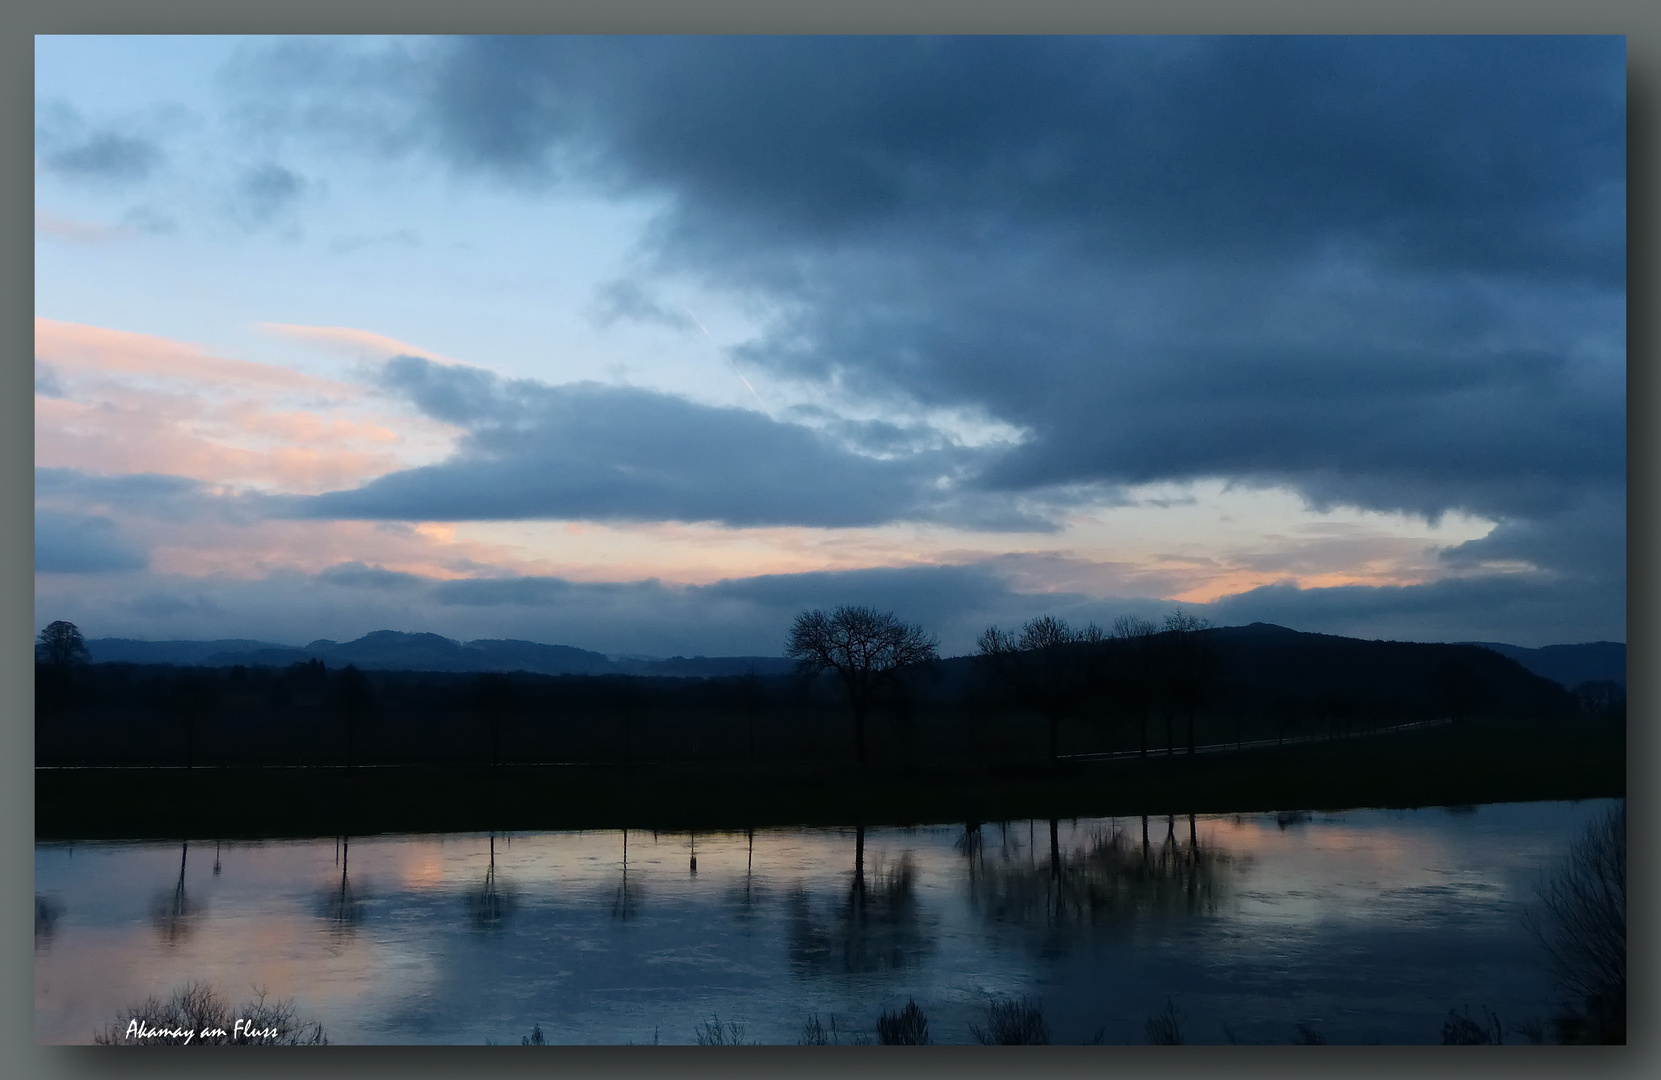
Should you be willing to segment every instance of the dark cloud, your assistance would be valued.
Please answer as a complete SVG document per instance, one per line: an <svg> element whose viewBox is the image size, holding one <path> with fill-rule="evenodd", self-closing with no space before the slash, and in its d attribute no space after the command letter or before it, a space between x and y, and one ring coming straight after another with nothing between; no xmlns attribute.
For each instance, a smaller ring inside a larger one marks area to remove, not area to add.
<svg viewBox="0 0 1661 1080"><path fill-rule="evenodd" d="M148 566L148 556L141 546L124 535L109 517L66 513L50 510L37 510L35 517L35 569L37 573L85 574L140 570Z"/></svg>
<svg viewBox="0 0 1661 1080"><path fill-rule="evenodd" d="M158 149L149 141L110 133L105 133L46 155L44 162L50 170L67 177L120 181L138 181L147 178L160 156Z"/></svg>
<svg viewBox="0 0 1661 1080"><path fill-rule="evenodd" d="M1220 625L1265 621L1305 631L1357 637L1420 641L1501 641L1535 647L1551 644L1626 639L1624 587L1608 582L1568 580L1547 575L1497 574L1400 587L1352 586L1304 589L1291 585L1268 586L1219 600L1200 609Z"/></svg>
<svg viewBox="0 0 1661 1080"><path fill-rule="evenodd" d="M775 321L739 353L749 364L892 403L974 409L1032 434L976 480L988 492L1216 477L1294 486L1314 502L1437 514L1454 508L1508 520L1561 512L1579 489L1624 485L1625 68L1621 38L564 38L453 39L368 53L317 45L248 54L237 78L268 121L361 134L377 116L391 134L374 145L393 154L422 149L459 170L535 189L564 180L664 200L647 243L648 266L761 300ZM615 288L608 311L651 315L649 279ZM346 86L352 103L326 109L321 98Z"/></svg>
<svg viewBox="0 0 1661 1080"><path fill-rule="evenodd" d="M48 171L66 179L111 184L136 183L147 179L162 159L161 149L155 141L137 134L108 127L92 127L68 102L44 102L37 111L35 135L38 159Z"/></svg>
<svg viewBox="0 0 1661 1080"><path fill-rule="evenodd" d="M34 391L36 395L52 398L64 398L66 394L55 370L49 365L37 360L35 364L34 385Z"/></svg>
<svg viewBox="0 0 1661 1080"><path fill-rule="evenodd" d="M103 475L70 468L36 467L35 472L35 494L37 505L54 510L82 512L92 510L180 524L208 518L239 524L250 524L287 505L281 498L256 495L215 495L201 480L166 474L127 474Z"/></svg>
<svg viewBox="0 0 1661 1080"><path fill-rule="evenodd" d="M1624 43L1618 38L649 38L460 38L369 53L302 42L245 54L232 77L267 125L284 122L357 135L379 122L383 150L426 146L458 167L531 182L570 173L677 196L687 211L672 223L679 233L727 234L734 249L761 241L811 244L920 228L968 239L1002 225L1065 229L1074 242L1166 260L1195 252L1228 257L1315 251L1345 237L1409 264L1511 272L1530 261L1536 274L1622 276L1624 167Z"/></svg>
<svg viewBox="0 0 1661 1080"><path fill-rule="evenodd" d="M850 453L817 432L748 410L707 406L649 390L585 383L552 387L532 380L505 380L481 369L439 365L416 357L399 357L385 365L383 383L434 417L468 428L454 457L442 463L383 475L357 489L289 500L289 512L301 516L368 519L447 520L555 519L716 521L739 526L790 524L833 526L870 525L902 518L984 513L956 506L951 484L974 465L975 453L951 448L890 461Z"/></svg>
<svg viewBox="0 0 1661 1080"><path fill-rule="evenodd" d="M316 576L319 581L328 584L348 587L395 590L426 583L426 579L406 572L391 571L378 567L373 567L357 561L338 564L323 571Z"/></svg>
<svg viewBox="0 0 1661 1080"><path fill-rule="evenodd" d="M236 185L237 213L247 224L255 225L270 222L288 210L300 197L307 187L307 181L295 172L275 163L266 163L243 171Z"/></svg>

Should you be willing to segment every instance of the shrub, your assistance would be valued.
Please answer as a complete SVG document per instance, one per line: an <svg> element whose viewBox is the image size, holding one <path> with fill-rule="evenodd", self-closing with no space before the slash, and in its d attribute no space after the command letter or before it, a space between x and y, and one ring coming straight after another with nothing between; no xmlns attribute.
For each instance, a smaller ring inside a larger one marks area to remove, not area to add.
<svg viewBox="0 0 1661 1080"><path fill-rule="evenodd" d="M1168 998L1166 1008L1159 1014L1149 1017L1145 1024L1145 1032L1149 1042L1155 1045L1180 1045L1185 1043L1181 1027L1182 1016Z"/></svg>
<svg viewBox="0 0 1661 1080"><path fill-rule="evenodd" d="M878 1041L883 1045L926 1045L930 1042L926 1016L913 1000L908 1000L907 1006L897 1012L884 1012L877 1022Z"/></svg>
<svg viewBox="0 0 1661 1080"><path fill-rule="evenodd" d="M95 1044L105 1045L328 1045L321 1022L297 1020L293 1000L269 1001L265 990L256 988L256 998L232 1010L209 984L192 982L164 1002L153 996L127 1010L106 1031L94 1035Z"/></svg>
<svg viewBox="0 0 1661 1080"><path fill-rule="evenodd" d="M744 1040L745 1029L742 1024L735 1022L721 1023L717 1014L712 1020L700 1024L695 1034L697 1045L755 1045L755 1040Z"/></svg>
<svg viewBox="0 0 1661 1080"><path fill-rule="evenodd" d="M1040 1007L1023 998L996 1001L988 1006L986 1028L971 1023L971 1032L979 1043L987 1045L1047 1045L1050 1041L1049 1033Z"/></svg>

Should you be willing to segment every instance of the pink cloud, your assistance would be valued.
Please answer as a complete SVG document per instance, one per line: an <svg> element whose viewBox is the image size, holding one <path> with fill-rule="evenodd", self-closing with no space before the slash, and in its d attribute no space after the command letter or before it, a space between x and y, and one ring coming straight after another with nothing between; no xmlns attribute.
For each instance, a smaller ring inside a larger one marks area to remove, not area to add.
<svg viewBox="0 0 1661 1080"><path fill-rule="evenodd" d="M50 214L36 209L34 219L34 227L36 232L81 242L94 243L116 239L131 235L133 230L126 227L108 225L100 223L79 221Z"/></svg>
<svg viewBox="0 0 1661 1080"><path fill-rule="evenodd" d="M257 329L270 334L327 346L356 355L367 354L379 360L400 355L412 355L452 364L475 366L375 332L347 327L316 326L262 322L255 324Z"/></svg>
<svg viewBox="0 0 1661 1080"><path fill-rule="evenodd" d="M313 493L353 486L378 475L436 459L448 452L458 429L420 416L385 416L369 411L367 389L273 365L212 356L198 347L152 336L36 319L36 355L67 389L63 397L36 396L36 464L107 473L157 472L191 477L218 485L255 485L295 493Z"/></svg>
<svg viewBox="0 0 1661 1080"><path fill-rule="evenodd" d="M102 328L35 317L35 358L64 371L91 371L180 380L243 391L255 388L320 393L336 398L357 399L367 394L365 388L322 378L280 366L213 356L198 346L156 336Z"/></svg>

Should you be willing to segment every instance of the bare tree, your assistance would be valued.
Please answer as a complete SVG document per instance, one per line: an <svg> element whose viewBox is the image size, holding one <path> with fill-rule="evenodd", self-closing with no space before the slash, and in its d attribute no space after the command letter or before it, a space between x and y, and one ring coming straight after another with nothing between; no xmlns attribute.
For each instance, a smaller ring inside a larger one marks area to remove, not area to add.
<svg viewBox="0 0 1661 1080"><path fill-rule="evenodd" d="M1093 624L1075 631L1065 621L1046 614L1026 623L1018 636L1004 632L994 625L983 632L978 640L980 659L1002 682L1045 718L1048 729L1048 757L1053 764L1058 758L1058 731L1061 721L1078 707L1088 676L1088 647L1103 642L1103 632Z"/></svg>
<svg viewBox="0 0 1661 1080"><path fill-rule="evenodd" d="M1158 626L1149 620L1134 616L1124 615L1115 619L1110 637L1120 644L1117 653L1118 669L1115 681L1126 709L1136 717L1140 735L1140 755L1145 758L1148 752L1148 721L1156 691L1153 658Z"/></svg>
<svg viewBox="0 0 1661 1080"><path fill-rule="evenodd" d="M1626 997L1626 809L1625 801L1591 824L1574 846L1562 871L1540 890L1540 908L1531 918L1532 928L1546 949L1558 987L1578 999L1586 1014L1579 1023L1559 1023L1569 1041L1625 1042Z"/></svg>
<svg viewBox="0 0 1661 1080"><path fill-rule="evenodd" d="M88 653L83 637L76 625L70 622L59 620L51 623L39 633L37 640L37 658L59 668L68 667L71 663L87 661Z"/></svg>
<svg viewBox="0 0 1661 1080"><path fill-rule="evenodd" d="M1175 750L1168 723L1173 714L1181 714L1186 718L1187 754L1195 754L1195 714L1209 694L1215 676L1216 656L1207 632L1211 626L1206 620L1188 613L1174 611L1167 615L1161 636L1167 699L1166 703L1168 754Z"/></svg>
<svg viewBox="0 0 1661 1080"><path fill-rule="evenodd" d="M937 659L938 640L920 627L900 621L895 615L860 606L844 605L828 614L820 610L804 612L795 619L787 642L786 655L802 662L803 668L816 672L835 670L843 683L854 719L856 760L860 765L866 762L866 717L878 694L896 679L899 671L907 667Z"/></svg>

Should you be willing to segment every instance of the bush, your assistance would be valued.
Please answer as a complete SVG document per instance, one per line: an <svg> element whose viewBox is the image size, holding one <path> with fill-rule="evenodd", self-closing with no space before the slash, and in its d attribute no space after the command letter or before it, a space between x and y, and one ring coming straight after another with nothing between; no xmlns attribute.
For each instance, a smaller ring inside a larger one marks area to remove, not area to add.
<svg viewBox="0 0 1661 1080"><path fill-rule="evenodd" d="M987 1045L1047 1045L1050 1041L1049 1033L1040 1007L1023 998L997 1001L988 1006L986 1028L971 1023L971 1032L978 1042Z"/></svg>
<svg viewBox="0 0 1661 1080"><path fill-rule="evenodd" d="M105 1045L328 1045L320 1021L297 1021L292 1000L269 1001L265 990L256 988L256 998L232 1010L209 984L192 982L178 991L165 1003L154 997L130 1008L103 1032L94 1035L95 1044Z"/></svg>
<svg viewBox="0 0 1661 1080"><path fill-rule="evenodd" d="M930 1042L926 1016L913 1000L908 1000L907 1006L897 1012L884 1012L877 1022L878 1041L883 1045L926 1045Z"/></svg>
<svg viewBox="0 0 1661 1080"><path fill-rule="evenodd" d="M1145 1024L1145 1032L1149 1043L1156 1045L1181 1045L1185 1042L1181 1027L1182 1016L1169 999L1165 1008L1159 1015L1149 1017Z"/></svg>
<svg viewBox="0 0 1661 1080"><path fill-rule="evenodd" d="M742 1024L735 1022L721 1023L717 1014L709 1021L700 1024L695 1034L697 1045L755 1045L755 1040L744 1040L745 1029Z"/></svg>
<svg viewBox="0 0 1661 1080"><path fill-rule="evenodd" d="M1484 1045L1503 1043L1503 1030L1497 1014L1487 1013L1485 1022L1479 1022L1471 1017L1467 1006L1465 1013L1461 1014L1450 1009L1442 1030L1442 1045Z"/></svg>
<svg viewBox="0 0 1661 1080"><path fill-rule="evenodd" d="M1564 869L1539 891L1540 905L1531 918L1532 927L1545 949L1558 987L1573 997L1569 1013L1555 1021L1561 1042L1625 1043L1626 1008L1626 809L1624 801L1592 825L1573 846Z"/></svg>

